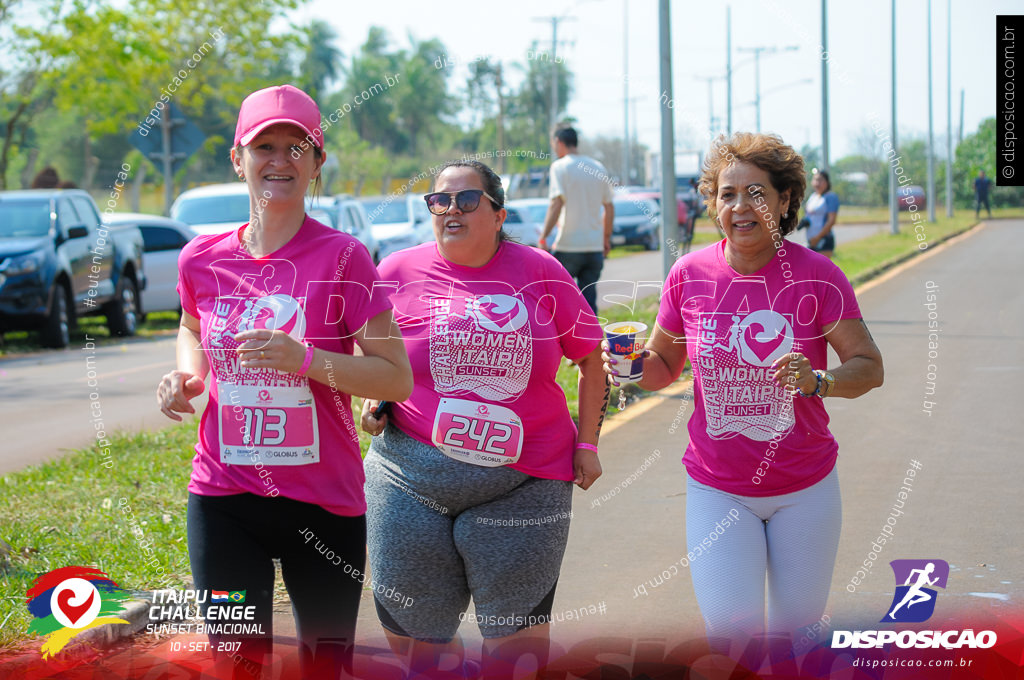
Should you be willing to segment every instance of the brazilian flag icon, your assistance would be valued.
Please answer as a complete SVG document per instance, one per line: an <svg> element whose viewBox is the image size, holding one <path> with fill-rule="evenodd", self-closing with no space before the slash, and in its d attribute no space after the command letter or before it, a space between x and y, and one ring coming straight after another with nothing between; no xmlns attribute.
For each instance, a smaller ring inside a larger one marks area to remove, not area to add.
<svg viewBox="0 0 1024 680"><path fill-rule="evenodd" d="M245 603L246 591L244 590L242 591L231 591L229 594L229 601L236 603Z"/></svg>

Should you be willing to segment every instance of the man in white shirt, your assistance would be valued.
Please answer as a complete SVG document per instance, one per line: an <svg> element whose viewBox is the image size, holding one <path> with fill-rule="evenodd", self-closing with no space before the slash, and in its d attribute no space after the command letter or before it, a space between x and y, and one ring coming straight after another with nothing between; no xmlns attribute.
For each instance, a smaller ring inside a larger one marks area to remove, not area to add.
<svg viewBox="0 0 1024 680"><path fill-rule="evenodd" d="M555 154L559 157L551 166L549 195L550 203L540 242L541 247L547 248L546 238L559 222L559 233L551 248L552 253L576 281L588 304L597 312L596 284L600 277L604 259L610 250L614 215L612 184L605 168L601 163L577 152L578 137L574 127L564 127L555 131L553 138Z"/></svg>

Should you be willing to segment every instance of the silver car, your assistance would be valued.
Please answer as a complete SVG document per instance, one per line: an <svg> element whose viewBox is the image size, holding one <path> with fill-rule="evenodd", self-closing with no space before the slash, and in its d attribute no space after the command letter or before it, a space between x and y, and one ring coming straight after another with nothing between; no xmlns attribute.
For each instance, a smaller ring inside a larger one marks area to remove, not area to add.
<svg viewBox="0 0 1024 680"><path fill-rule="evenodd" d="M433 240L433 230L429 212L421 196L413 194L358 198L370 221L372 233L378 244L379 256L381 260L394 252Z"/></svg>
<svg viewBox="0 0 1024 680"><path fill-rule="evenodd" d="M112 226L137 226L143 236L143 265L147 278L147 287L141 292L142 308L146 313L164 311L181 311L180 299L177 291L178 277L178 260L182 249L196 234L189 225L177 220L155 215L132 213L114 213L103 216L103 223Z"/></svg>

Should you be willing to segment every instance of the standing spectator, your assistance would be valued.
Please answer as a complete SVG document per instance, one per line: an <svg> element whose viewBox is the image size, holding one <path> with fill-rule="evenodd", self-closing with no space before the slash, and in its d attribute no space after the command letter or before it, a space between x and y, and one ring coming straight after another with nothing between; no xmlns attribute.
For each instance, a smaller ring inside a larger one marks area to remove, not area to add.
<svg viewBox="0 0 1024 680"><path fill-rule="evenodd" d="M605 167L599 162L577 152L578 137L575 128L565 127L555 131L553 137L554 148L558 159L551 165L549 194L550 202L540 241L540 247L547 248L546 237L560 223L559 233L550 251L575 280L590 307L597 313L596 284L602 271L604 259L610 251L614 214L611 185Z"/></svg>
<svg viewBox="0 0 1024 680"><path fill-rule="evenodd" d="M809 222L807 231L808 245L810 249L832 259L835 243L835 238L832 230L836 221L840 203L837 194L831 190L830 178L826 170L815 171L812 181L814 192L807 200L805 206L805 212Z"/></svg>
<svg viewBox="0 0 1024 680"><path fill-rule="evenodd" d="M976 202L976 218L980 216L980 209L983 202L990 219L992 216L988 194L991 180L987 178L984 170L979 170L978 176L974 182L974 186Z"/></svg>

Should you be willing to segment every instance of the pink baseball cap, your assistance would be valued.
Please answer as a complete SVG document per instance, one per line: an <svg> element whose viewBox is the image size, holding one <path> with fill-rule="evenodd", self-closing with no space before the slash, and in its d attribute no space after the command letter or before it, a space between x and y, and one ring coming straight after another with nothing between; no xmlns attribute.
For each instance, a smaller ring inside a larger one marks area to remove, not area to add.
<svg viewBox="0 0 1024 680"><path fill-rule="evenodd" d="M274 124L291 124L306 132L306 138L318 148L323 149L323 132L321 126L321 115L317 105L309 95L292 85L283 85L265 88L252 93L243 100L239 113L233 145L247 145L261 132Z"/></svg>

